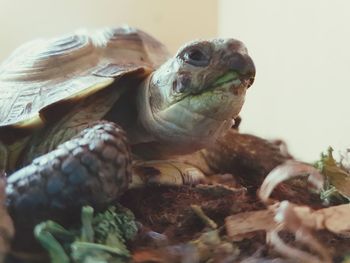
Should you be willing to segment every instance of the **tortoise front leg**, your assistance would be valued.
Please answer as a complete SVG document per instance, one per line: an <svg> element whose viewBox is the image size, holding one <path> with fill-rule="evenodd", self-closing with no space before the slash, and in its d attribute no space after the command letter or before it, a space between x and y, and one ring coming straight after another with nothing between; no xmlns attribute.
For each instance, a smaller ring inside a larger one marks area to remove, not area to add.
<svg viewBox="0 0 350 263"><path fill-rule="evenodd" d="M203 172L198 168L190 164L188 164L182 161L174 160L158 160L154 161L135 161L133 165L132 174L132 180L130 188L134 188L143 187L149 185L176 186L189 185L193 185L205 182L205 176Z"/></svg>
<svg viewBox="0 0 350 263"><path fill-rule="evenodd" d="M131 164L130 155L124 132L114 123L100 122L94 126L83 130L79 135L60 145L54 150L36 159L32 163L11 175L8 179L7 192L8 209L17 227L30 229L36 224L44 220L51 219L60 223L71 222L74 213L79 213L82 206L89 205L97 209L105 207L113 201L127 189L131 176Z"/></svg>
<svg viewBox="0 0 350 263"><path fill-rule="evenodd" d="M292 158L288 153L282 151L279 145L255 136L247 134L241 134L237 131L233 129L227 132L226 135L220 138L211 146L195 153L178 157L174 160L163 160L155 161L137 162L133 165L132 182L131 187L136 187L149 184L170 185L176 185L197 184L205 181L205 175L221 174L228 173L241 177L241 178L258 184L272 169L286 160Z"/></svg>

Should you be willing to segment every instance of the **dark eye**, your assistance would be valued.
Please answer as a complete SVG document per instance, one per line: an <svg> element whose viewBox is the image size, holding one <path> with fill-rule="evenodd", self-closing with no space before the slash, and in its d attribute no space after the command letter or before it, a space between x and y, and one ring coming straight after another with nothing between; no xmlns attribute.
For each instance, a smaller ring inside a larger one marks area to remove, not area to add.
<svg viewBox="0 0 350 263"><path fill-rule="evenodd" d="M196 48L195 48L188 51L184 54L184 58L186 62L194 66L206 66L209 64L210 60L209 55L204 52L203 50Z"/></svg>

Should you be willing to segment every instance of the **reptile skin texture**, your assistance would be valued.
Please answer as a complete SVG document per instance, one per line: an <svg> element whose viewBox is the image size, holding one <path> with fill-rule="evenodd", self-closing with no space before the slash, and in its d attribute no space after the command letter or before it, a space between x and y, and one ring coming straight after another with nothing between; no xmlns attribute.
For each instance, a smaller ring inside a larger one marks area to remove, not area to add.
<svg viewBox="0 0 350 263"><path fill-rule="evenodd" d="M98 210L103 208L113 201L126 190L131 179L131 163L130 152L124 131L113 123L102 121L93 126L82 131L79 135L60 145L54 150L33 160L31 164L17 171L8 178L6 191L8 209L17 226L31 227L43 220L51 219L63 223L69 221L75 211L81 212L79 208L87 204Z"/></svg>

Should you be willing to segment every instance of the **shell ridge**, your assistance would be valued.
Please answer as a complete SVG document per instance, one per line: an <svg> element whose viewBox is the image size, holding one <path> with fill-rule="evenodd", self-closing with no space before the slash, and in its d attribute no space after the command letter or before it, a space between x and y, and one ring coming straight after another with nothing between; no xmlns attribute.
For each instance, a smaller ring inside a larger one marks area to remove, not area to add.
<svg viewBox="0 0 350 263"><path fill-rule="evenodd" d="M140 30L127 26L104 29L93 33L85 31L53 39L37 39L16 49L12 55L0 65L0 126L25 127L42 122L39 115L40 111L50 105L62 101L82 99L84 96L88 96L112 83L113 79L132 73L131 77L144 76L156 68L168 58L168 54L162 44L152 37Z"/></svg>

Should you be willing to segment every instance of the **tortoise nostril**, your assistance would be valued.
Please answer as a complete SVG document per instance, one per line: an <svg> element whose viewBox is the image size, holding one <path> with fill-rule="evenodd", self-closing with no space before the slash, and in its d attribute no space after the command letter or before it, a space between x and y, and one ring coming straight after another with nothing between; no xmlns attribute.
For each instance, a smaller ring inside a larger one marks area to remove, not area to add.
<svg viewBox="0 0 350 263"><path fill-rule="evenodd" d="M186 89L190 87L191 81L191 75L187 72L182 72L184 73L180 73L178 77L173 83L172 88L173 92L178 93L182 93L186 91Z"/></svg>

